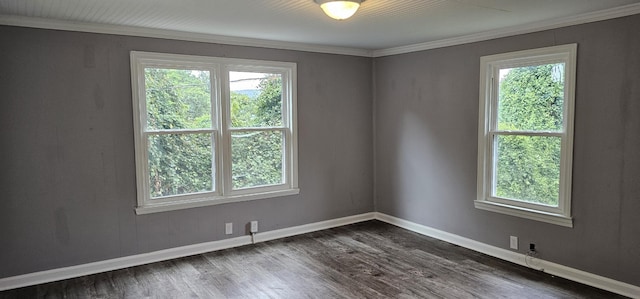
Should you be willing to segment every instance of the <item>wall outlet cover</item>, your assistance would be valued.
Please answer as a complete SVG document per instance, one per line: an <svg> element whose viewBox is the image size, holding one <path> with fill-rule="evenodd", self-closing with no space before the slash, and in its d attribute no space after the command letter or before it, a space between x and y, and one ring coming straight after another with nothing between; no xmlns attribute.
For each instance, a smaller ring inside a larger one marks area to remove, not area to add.
<svg viewBox="0 0 640 299"><path fill-rule="evenodd" d="M233 223L226 223L225 226L225 234L228 235L232 235L233 233Z"/></svg>
<svg viewBox="0 0 640 299"><path fill-rule="evenodd" d="M250 232L253 233L257 233L258 231L258 221L251 221L250 226Z"/></svg>
<svg viewBox="0 0 640 299"><path fill-rule="evenodd" d="M518 249L518 237L514 236L510 236L510 248L516 250Z"/></svg>

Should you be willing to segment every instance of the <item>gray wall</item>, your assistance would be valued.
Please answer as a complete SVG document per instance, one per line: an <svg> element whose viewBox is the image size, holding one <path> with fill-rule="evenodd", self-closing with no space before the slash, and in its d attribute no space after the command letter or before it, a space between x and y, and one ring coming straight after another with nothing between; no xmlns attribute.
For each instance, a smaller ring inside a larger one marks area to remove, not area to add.
<svg viewBox="0 0 640 299"><path fill-rule="evenodd" d="M374 59L376 98L374 106L375 116L376 210L381 212L503 248L509 248L509 235L520 237L520 252L525 252L530 242L536 242L540 258L640 286L640 94L640 15L477 43ZM476 193L479 63L481 56L505 52L578 42L578 51L572 211L575 218L573 229L476 209L472 206Z"/></svg>
<svg viewBox="0 0 640 299"><path fill-rule="evenodd" d="M0 26L0 170L0 278L225 238L224 222L234 222L237 236L245 223L256 218L265 231L372 211L374 202L378 211L503 248L508 248L508 235L518 235L523 252L529 242L536 242L542 258L640 286L640 254L640 116L640 38L635 28L640 28L640 15L478 43L373 59L346 56L142 38L33 29ZM298 62L300 195L138 216L134 215L135 181L129 57L132 50ZM573 197L574 229L474 209L476 180L479 58L484 55L569 43L579 43L576 109ZM373 152L376 151L376 199L372 201ZM375 115L375 146L372 150L372 108ZM373 102L372 87L377 88Z"/></svg>
<svg viewBox="0 0 640 299"><path fill-rule="evenodd" d="M0 278L49 269L120 257L179 246L224 239L224 222L234 222L237 236L244 233L244 225L251 220L259 220L261 232L373 211L372 101L371 58L165 40L0 26L0 170ZM137 216L134 212L136 196L129 54L131 50L297 62L298 66L299 176L300 195Z"/></svg>

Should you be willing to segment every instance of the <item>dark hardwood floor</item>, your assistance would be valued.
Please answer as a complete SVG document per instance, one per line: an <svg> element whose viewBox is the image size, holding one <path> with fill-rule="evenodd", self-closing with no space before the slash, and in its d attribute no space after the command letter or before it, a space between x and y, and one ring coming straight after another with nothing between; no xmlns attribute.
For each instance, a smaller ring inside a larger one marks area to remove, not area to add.
<svg viewBox="0 0 640 299"><path fill-rule="evenodd" d="M614 294L513 264L441 241L427 237L378 221L368 222L252 245L77 278L1 292L0 298L623 298Z"/></svg>

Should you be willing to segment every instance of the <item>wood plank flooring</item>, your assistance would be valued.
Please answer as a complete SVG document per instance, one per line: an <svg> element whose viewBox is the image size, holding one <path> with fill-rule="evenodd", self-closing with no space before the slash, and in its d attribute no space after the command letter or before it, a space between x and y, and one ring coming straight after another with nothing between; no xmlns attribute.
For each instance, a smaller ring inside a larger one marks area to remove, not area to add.
<svg viewBox="0 0 640 299"><path fill-rule="evenodd" d="M438 240L427 237L378 221L369 221L356 224L268 242L93 275L2 292L0 298L623 298L617 295L500 260Z"/></svg>

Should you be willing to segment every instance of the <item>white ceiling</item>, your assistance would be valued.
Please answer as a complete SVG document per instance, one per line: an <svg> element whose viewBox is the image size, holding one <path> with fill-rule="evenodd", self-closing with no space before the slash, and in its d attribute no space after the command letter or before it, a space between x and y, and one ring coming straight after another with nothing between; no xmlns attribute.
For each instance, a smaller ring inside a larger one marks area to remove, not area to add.
<svg viewBox="0 0 640 299"><path fill-rule="evenodd" d="M640 0L366 0L354 17L345 21L337 21L325 16L317 4L310 0L0 0L0 18L27 19L34 18L68 22L78 25L90 25L101 24L160 29L192 33L298 43L372 50L384 49L478 34L534 23L538 24L619 7L639 12Z"/></svg>

